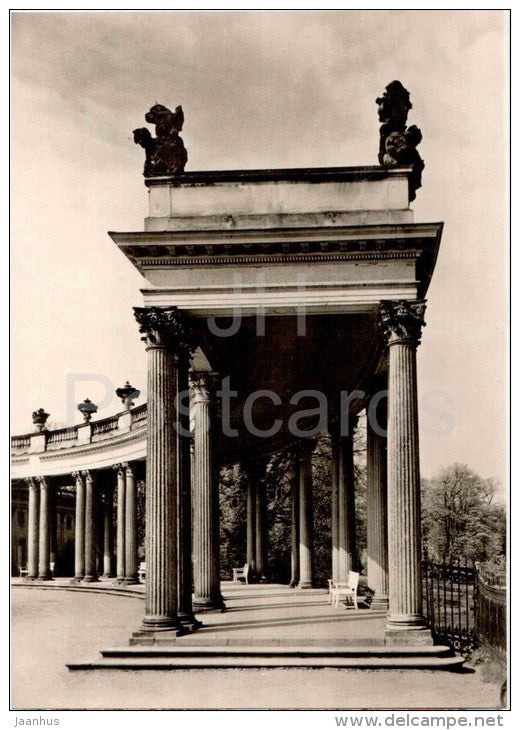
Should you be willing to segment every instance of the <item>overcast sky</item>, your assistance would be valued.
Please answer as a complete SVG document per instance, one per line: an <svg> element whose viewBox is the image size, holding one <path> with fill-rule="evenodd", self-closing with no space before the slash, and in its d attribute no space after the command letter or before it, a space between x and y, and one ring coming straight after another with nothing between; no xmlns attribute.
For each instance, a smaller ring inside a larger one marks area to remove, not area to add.
<svg viewBox="0 0 520 730"><path fill-rule="evenodd" d="M145 394L146 358L131 308L141 305L142 278L107 236L106 230L140 230L147 211L147 194L141 178L144 151L133 143L131 130L144 124L144 114L154 102L185 108L183 138L189 154L187 170L377 164L378 124L375 99L392 79L399 79L410 90L413 107L408 120L422 129L423 185L413 205L416 221L446 222L437 266L428 295L427 326L418 352L422 471L427 477L454 461L465 462L483 476L506 480L506 357L508 268L505 167L506 79L506 15L500 11L374 11L262 12L76 13L15 13L12 17L12 432L32 431L31 412L41 406L51 414L51 423L64 425L73 406L86 396L103 405L101 416L116 412L121 406L109 389L122 385L127 378Z"/></svg>

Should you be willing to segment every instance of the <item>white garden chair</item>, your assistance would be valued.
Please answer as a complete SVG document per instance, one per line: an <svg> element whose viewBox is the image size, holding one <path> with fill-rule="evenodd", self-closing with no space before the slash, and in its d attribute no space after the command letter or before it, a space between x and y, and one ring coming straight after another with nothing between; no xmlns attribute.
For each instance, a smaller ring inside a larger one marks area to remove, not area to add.
<svg viewBox="0 0 520 730"><path fill-rule="evenodd" d="M357 591L359 580L359 572L350 571L347 582L339 582L335 583L332 592L332 599L333 607L338 609L340 598L344 598L348 602L352 601L355 609L358 609L357 598Z"/></svg>

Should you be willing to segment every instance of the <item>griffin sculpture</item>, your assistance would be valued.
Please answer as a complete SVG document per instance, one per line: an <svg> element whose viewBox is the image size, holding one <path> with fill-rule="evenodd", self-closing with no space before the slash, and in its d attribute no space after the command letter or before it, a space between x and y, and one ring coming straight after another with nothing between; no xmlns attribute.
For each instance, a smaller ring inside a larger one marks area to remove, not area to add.
<svg viewBox="0 0 520 730"><path fill-rule="evenodd" d="M187 152L179 133L182 129L184 120L182 106L177 106L174 112L160 104L155 104L145 115L146 122L155 125L156 138L151 133L146 127L133 130L134 142L145 149L146 155L144 170L144 176L149 177L167 175L183 172L187 161Z"/></svg>

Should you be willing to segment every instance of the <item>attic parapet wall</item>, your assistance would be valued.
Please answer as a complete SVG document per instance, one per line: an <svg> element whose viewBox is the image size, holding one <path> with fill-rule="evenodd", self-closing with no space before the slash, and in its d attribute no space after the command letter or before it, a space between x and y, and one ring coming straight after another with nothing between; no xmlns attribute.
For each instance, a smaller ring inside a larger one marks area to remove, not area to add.
<svg viewBox="0 0 520 730"><path fill-rule="evenodd" d="M406 168L387 169L379 167L310 168L271 170L243 170L191 172L169 177L146 178L144 183L149 189L149 216L145 221L146 231L223 228L280 227L318 226L413 222L413 214L409 207L408 197L410 169Z"/></svg>

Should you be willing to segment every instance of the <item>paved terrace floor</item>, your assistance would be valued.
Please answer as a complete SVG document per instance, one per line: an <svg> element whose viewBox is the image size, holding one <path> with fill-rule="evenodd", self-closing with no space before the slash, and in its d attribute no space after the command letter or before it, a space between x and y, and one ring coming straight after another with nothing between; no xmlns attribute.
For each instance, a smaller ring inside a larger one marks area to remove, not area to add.
<svg viewBox="0 0 520 730"><path fill-rule="evenodd" d="M482 682L478 673L455 673L414 670L289 669L285 668L154 671L68 672L65 662L98 658L100 649L128 645L129 633L139 627L143 612L143 585L117 590L110 580L72 590L68 580L58 579L50 583L24 586L15 578L12 593L12 709L143 709L222 708L322 709L399 708L498 708L500 688ZM227 606L226 612L201 615L205 626L191 637L179 640L230 644L254 642L285 643L304 640L309 643L382 644L385 615L365 609L331 608L324 590L301 591L281 585L241 585L222 583L222 590Z"/></svg>

